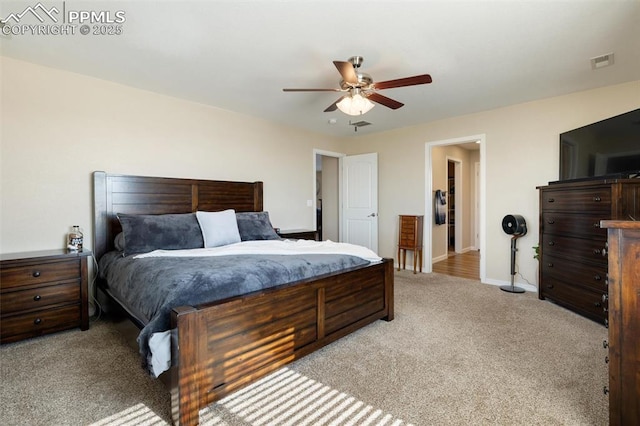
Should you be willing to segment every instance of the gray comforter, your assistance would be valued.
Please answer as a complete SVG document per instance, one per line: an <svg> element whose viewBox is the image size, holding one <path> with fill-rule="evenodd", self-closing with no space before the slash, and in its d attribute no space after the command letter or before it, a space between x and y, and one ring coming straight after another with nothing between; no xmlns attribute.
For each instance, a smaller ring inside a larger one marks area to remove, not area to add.
<svg viewBox="0 0 640 426"><path fill-rule="evenodd" d="M105 280L111 293L145 324L138 337L140 352L146 362L149 355L148 340L153 333L170 329L170 313L173 308L181 306L191 306L223 299L309 278L320 275L371 263L359 257L333 254L277 255L255 255L204 257L171 257L134 259L132 255L123 257L122 252L111 252L104 255L99 262L100 277Z"/></svg>

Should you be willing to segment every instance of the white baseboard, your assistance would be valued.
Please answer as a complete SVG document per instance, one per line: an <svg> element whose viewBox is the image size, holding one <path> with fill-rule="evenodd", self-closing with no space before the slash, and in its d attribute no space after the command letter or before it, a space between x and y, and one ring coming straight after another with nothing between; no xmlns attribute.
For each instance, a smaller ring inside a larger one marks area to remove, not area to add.
<svg viewBox="0 0 640 426"><path fill-rule="evenodd" d="M448 258L448 255L446 254L440 256L432 258L432 263L436 263L440 261L445 260Z"/></svg>

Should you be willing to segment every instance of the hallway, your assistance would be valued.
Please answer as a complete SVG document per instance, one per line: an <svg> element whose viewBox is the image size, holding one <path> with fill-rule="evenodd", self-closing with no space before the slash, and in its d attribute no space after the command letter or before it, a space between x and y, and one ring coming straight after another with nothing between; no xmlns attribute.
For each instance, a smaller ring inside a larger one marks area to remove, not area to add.
<svg viewBox="0 0 640 426"><path fill-rule="evenodd" d="M440 273L447 275L478 280L479 280L479 273L480 251L469 251L461 254L457 254L453 252L449 252L448 258L432 265L433 272Z"/></svg>

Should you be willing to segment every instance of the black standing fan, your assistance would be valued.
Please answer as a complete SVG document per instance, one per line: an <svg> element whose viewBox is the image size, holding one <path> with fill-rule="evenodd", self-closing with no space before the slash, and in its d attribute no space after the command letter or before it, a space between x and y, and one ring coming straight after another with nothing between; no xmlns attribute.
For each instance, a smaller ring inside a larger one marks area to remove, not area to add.
<svg viewBox="0 0 640 426"><path fill-rule="evenodd" d="M526 223L524 218L520 215L506 215L502 221L502 227L505 233L512 236L511 241L511 285L500 286L500 289L507 292L516 293L525 293L524 289L514 286L515 271L516 247L516 240L527 233Z"/></svg>

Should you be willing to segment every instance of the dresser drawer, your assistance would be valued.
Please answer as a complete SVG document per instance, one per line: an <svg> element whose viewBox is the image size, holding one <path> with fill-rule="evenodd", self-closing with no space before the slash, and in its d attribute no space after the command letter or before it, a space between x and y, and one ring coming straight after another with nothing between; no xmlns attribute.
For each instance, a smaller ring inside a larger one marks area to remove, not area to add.
<svg viewBox="0 0 640 426"><path fill-rule="evenodd" d="M606 284L607 270L606 264L599 265L595 264L586 264L570 260L554 257L547 254L543 254L540 264L545 283L549 279L559 280L571 284L575 284L591 288L595 291L603 293L607 293L608 289Z"/></svg>
<svg viewBox="0 0 640 426"><path fill-rule="evenodd" d="M606 255L603 256L603 252L606 253L606 240L593 240L567 237L549 234L542 234L542 238L541 247L543 256L548 255L565 259L570 259L579 262L591 262L600 264L606 267L608 260Z"/></svg>
<svg viewBox="0 0 640 426"><path fill-rule="evenodd" d="M17 287L24 287L51 282L62 281L80 277L80 259L73 259L60 262L44 263L22 266L17 266L0 269L0 288L4 290Z"/></svg>
<svg viewBox="0 0 640 426"><path fill-rule="evenodd" d="M606 241L607 237L607 233L605 229L600 229L600 221L610 216L603 214L574 214L559 212L543 212L542 215L541 231L545 233L559 235L576 236L582 238L591 238Z"/></svg>
<svg viewBox="0 0 640 426"><path fill-rule="evenodd" d="M558 280L552 277L545 278L543 287L541 287L541 294L545 297L557 303L570 308L583 315L602 323L608 318L608 313L603 309L608 308L608 303L603 300L603 294L599 292L577 287Z"/></svg>
<svg viewBox="0 0 640 426"><path fill-rule="evenodd" d="M81 309L80 303L76 305L49 309L11 316L3 317L0 326L0 338L3 343L22 339L22 338L35 336L80 325Z"/></svg>
<svg viewBox="0 0 640 426"><path fill-rule="evenodd" d="M550 211L591 212L601 212L606 214L605 217L610 217L611 213L611 194L610 185L602 188L594 188L563 190L546 190L541 193L541 208L543 212Z"/></svg>
<svg viewBox="0 0 640 426"><path fill-rule="evenodd" d="M17 291L3 293L0 304L0 312L3 316L14 312L41 309L51 305L66 303L73 303L80 300L80 280L76 279L62 284L50 286L46 286Z"/></svg>

